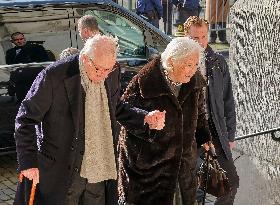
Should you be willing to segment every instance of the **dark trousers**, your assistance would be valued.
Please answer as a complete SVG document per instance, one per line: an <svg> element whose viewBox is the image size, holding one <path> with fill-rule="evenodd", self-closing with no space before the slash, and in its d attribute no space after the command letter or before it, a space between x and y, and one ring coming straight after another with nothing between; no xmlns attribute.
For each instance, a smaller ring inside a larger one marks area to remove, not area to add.
<svg viewBox="0 0 280 205"><path fill-rule="evenodd" d="M149 24L150 23L156 27L157 28L159 28L159 20L160 19L157 18L149 20Z"/></svg>
<svg viewBox="0 0 280 205"><path fill-rule="evenodd" d="M226 30L221 30L217 31L211 31L210 36L210 41L215 42L217 38L217 35L218 37L221 42L225 42L227 40L226 37ZM218 28L226 28L226 22L218 22L217 25ZM215 23L214 25L213 23L211 26L211 29L215 29L216 27ZM217 34L218 32L218 36Z"/></svg>
<svg viewBox="0 0 280 205"><path fill-rule="evenodd" d="M230 193L222 197L216 199L215 203L213 204L218 205L233 205L234 200L237 192L237 188L239 187L239 177L237 173L236 168L234 164L234 162L232 158L228 159L227 158L222 148L220 141L215 136L213 139L213 143L215 147L216 153L218 157L217 159L221 167L222 168L228 173L226 174L229 180L232 190Z"/></svg>
<svg viewBox="0 0 280 205"><path fill-rule="evenodd" d="M65 205L105 205L105 182L95 183L88 183L87 179L80 177L79 174L75 174L73 178L73 181L71 186L68 191L66 198Z"/></svg>

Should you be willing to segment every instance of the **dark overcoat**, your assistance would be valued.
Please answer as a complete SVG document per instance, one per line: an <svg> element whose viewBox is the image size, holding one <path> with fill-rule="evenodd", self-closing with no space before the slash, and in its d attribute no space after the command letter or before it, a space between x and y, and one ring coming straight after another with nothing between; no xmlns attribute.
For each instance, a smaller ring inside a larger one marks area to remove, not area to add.
<svg viewBox="0 0 280 205"><path fill-rule="evenodd" d="M16 119L16 127L15 136L19 169L20 171L35 167L39 167L40 182L37 186L35 204L44 205L60 205L64 204L65 196L71 182L72 176L75 172L79 172L84 152L84 92L81 83L79 71L78 55L62 60L58 61L42 71L37 77L23 102L20 107ZM116 124L115 113L116 105L119 99L119 94L120 88L119 83L120 71L117 69L109 75L105 82L108 98L113 133L116 134ZM28 192L23 184L19 184L15 203L20 205L27 204L24 200L24 194ZM35 124L39 129L35 130Z"/></svg>
<svg viewBox="0 0 280 205"><path fill-rule="evenodd" d="M236 117L235 104L233 95L232 86L230 75L227 63L222 55L214 52L211 47L208 46L205 51L206 55L206 60L205 65L208 76L209 82L209 100L212 114L211 114L218 136L220 142L223 150L228 160L233 157L229 146L229 141L233 142L235 137L236 129Z"/></svg>
<svg viewBox="0 0 280 205"><path fill-rule="evenodd" d="M12 49L7 50L6 55L6 63L9 64L27 63L36 62L43 62L48 61L50 60L48 56L47 52L44 47L38 44L27 42L24 46L11 48Z"/></svg>
<svg viewBox="0 0 280 205"><path fill-rule="evenodd" d="M154 59L142 69L133 79L130 83L123 97L123 101L141 109L149 111L157 110L166 111L165 126L162 130L150 130L147 126L140 129L129 125L124 121L119 121L123 126L120 136L119 147L120 151L119 156L119 191L120 201L135 205L172 205L176 184L178 181L179 183L184 205L189 205L194 203L196 190L197 189L195 168L197 151L197 147L196 136L199 144L201 144L209 140L209 133L207 123L205 119L205 114L203 89L205 82L198 71L187 84L182 84L178 98L174 96L167 82L160 69L160 59Z"/></svg>

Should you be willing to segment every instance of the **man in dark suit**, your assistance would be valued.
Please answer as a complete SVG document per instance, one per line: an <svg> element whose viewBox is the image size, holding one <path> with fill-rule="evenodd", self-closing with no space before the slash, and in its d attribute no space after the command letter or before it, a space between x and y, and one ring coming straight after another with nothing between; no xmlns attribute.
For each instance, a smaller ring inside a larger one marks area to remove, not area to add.
<svg viewBox="0 0 280 205"><path fill-rule="evenodd" d="M49 60L48 54L47 53L43 46L42 46L38 44L27 42L23 33L19 32L16 32L11 35L11 42L16 46L6 51L6 63L9 64L27 63L36 62L44 62Z"/></svg>
<svg viewBox="0 0 280 205"><path fill-rule="evenodd" d="M230 75L227 63L223 56L213 51L211 47L208 44L208 22L196 16L190 16L184 24L185 35L190 37L200 43L200 44L205 50L205 67L202 67L200 70L205 79L208 83L208 90L205 91L206 99L206 111L208 114L208 120L214 146L218 157L218 161L221 166L227 173L232 189L230 193L224 196L217 198L214 204L217 205L232 205L239 186L239 180L232 156L231 150L235 147L236 117L235 106Z"/></svg>
<svg viewBox="0 0 280 205"><path fill-rule="evenodd" d="M143 127L146 116L150 116L146 111L130 107L125 104L118 104L120 87L119 85L120 71L116 66L117 46L116 40L111 37L97 35L88 39L80 54L57 61L41 72L37 77L22 104L17 115L15 135L19 168L20 173L38 185L35 197L35 204L45 205L78 204L95 204L102 205L106 204L106 195L105 186L108 181L116 179L116 165L114 153L113 138L115 138L117 125L115 116L117 112L121 118L133 119L133 126ZM18 187L15 204L25 204L26 186L22 182ZM154 122L154 118L149 118L148 124ZM159 117L155 114L155 118Z"/></svg>

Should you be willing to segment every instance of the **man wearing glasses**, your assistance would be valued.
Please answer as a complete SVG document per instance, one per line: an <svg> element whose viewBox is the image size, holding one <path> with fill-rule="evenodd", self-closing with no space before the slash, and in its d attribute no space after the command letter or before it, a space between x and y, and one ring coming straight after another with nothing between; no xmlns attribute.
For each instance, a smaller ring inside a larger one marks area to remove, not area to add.
<svg viewBox="0 0 280 205"><path fill-rule="evenodd" d="M19 168L19 172L25 176L24 180L18 187L15 204L25 204L28 180L32 180L37 186L35 198L35 204L72 205L80 204L84 205L93 204L103 205L108 204L105 188L108 181L117 179L115 153L113 140L117 132L115 116L117 111L120 118L133 119L132 126L144 126L144 118L147 123L154 123L156 117L160 125L163 119L159 119L158 114L154 114L154 119L148 112L135 108L131 108L124 104L117 106L119 99L119 70L115 69L118 45L116 39L106 36L97 35L87 40L84 47L80 53L61 60L54 63L40 73L22 103L16 118L15 135ZM41 129L34 129L38 124L42 124Z"/></svg>
<svg viewBox="0 0 280 205"><path fill-rule="evenodd" d="M6 63L9 64L27 63L36 62L42 62L49 61L49 58L47 53L44 47L38 44L34 43L27 42L23 33L19 32L16 32L11 35L11 42L16 46L6 51Z"/></svg>

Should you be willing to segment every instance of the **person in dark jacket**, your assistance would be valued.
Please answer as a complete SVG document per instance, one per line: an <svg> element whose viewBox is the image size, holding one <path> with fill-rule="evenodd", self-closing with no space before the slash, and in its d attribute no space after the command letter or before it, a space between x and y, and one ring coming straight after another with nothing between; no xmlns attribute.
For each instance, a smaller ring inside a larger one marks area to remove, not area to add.
<svg viewBox="0 0 280 205"><path fill-rule="evenodd" d="M158 110L165 113L165 122L159 126L146 126L140 129L130 125L124 120L117 119L123 126L121 132L119 142L119 199L121 203L137 205L153 205L157 204L172 205L175 191L178 183L182 197L183 205L190 205L195 203L195 195L197 187L195 168L197 153L197 144L201 144L209 140L209 135L207 123L205 116L203 89L205 82L197 69L199 61L201 48L198 43L187 37L182 37L173 39L162 54L143 67L130 83L122 98L123 102L127 103L147 111Z"/></svg>
<svg viewBox="0 0 280 205"><path fill-rule="evenodd" d="M15 47L8 50L7 49L6 56L6 63L9 64L27 63L36 62L42 62L49 61L49 58L47 53L44 47L38 44L27 42L26 41L24 34L20 32L16 32L11 35L11 40Z"/></svg>
<svg viewBox="0 0 280 205"><path fill-rule="evenodd" d="M143 17L150 23L156 27L159 28L159 20L162 18L163 14L163 8L160 0L137 0L137 4L136 11L137 14L142 16Z"/></svg>
<svg viewBox="0 0 280 205"><path fill-rule="evenodd" d="M16 118L15 135L18 163L18 171L25 176L25 181L19 183L16 195L15 204L22 205L28 201L28 191L27 187L30 183L28 179L33 181L37 186L35 197L35 205L85 204L83 205L94 204L102 205L107 203L105 187L108 182L117 178L116 164L113 140L116 136L116 106L119 102L120 84L120 69L116 66L117 46L116 40L111 37L97 35L92 38L88 39L80 55L74 55L55 62L41 72L37 77L20 107ZM118 113L121 119L131 118L135 119L134 126L142 126L146 112L128 106L123 103L118 106Z"/></svg>
<svg viewBox="0 0 280 205"><path fill-rule="evenodd" d="M183 26L183 23L191 16L199 16L200 8L199 0L172 0L174 5L177 7L177 15L175 25L178 26Z"/></svg>
<svg viewBox="0 0 280 205"><path fill-rule="evenodd" d="M207 105L206 109L211 132L215 149L218 156L218 160L222 168L226 171L231 185L232 191L227 195L219 198L215 201L215 205L232 205L239 185L239 178L233 160L231 150L235 147L236 116L234 100L230 75L227 63L223 56L214 52L208 44L208 22L195 16L191 16L184 24L185 30L185 35L190 37L199 42L201 46L205 49L205 69L200 70L204 77L208 81L209 87L209 97L207 100Z"/></svg>

